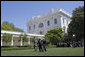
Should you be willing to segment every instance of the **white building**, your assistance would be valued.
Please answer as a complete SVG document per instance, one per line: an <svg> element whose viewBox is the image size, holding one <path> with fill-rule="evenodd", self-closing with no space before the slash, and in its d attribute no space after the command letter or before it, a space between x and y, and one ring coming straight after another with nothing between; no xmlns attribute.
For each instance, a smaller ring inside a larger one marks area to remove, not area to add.
<svg viewBox="0 0 85 57"><path fill-rule="evenodd" d="M61 9L56 10L56 12L52 7L51 10L49 13L37 16L32 17L27 23L27 32L29 33L36 34L40 34L45 35L46 33L49 29L53 29L59 27L63 28L66 34L67 32L68 24L70 23L71 19L69 18L73 17L65 11Z"/></svg>

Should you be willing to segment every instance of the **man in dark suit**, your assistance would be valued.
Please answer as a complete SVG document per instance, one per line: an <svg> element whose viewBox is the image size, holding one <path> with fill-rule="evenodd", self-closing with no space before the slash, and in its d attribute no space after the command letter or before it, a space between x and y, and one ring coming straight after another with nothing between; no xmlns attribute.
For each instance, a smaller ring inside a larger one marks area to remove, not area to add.
<svg viewBox="0 0 85 57"><path fill-rule="evenodd" d="M38 40L39 51L42 52L43 52L42 45L43 43L41 39Z"/></svg>
<svg viewBox="0 0 85 57"><path fill-rule="evenodd" d="M47 49L46 51L46 46L47 44L45 39L43 39L43 51L45 51L46 53Z"/></svg>

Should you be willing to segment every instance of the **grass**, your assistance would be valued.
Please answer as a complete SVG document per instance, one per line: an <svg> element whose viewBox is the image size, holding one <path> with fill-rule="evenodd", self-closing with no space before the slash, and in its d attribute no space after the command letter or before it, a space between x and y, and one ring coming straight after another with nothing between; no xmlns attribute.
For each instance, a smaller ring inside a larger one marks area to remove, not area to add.
<svg viewBox="0 0 85 57"><path fill-rule="evenodd" d="M84 48L49 48L48 47L47 52L38 52L40 51L34 52L33 49L23 50L15 50L5 51L1 51L1 56L84 56Z"/></svg>

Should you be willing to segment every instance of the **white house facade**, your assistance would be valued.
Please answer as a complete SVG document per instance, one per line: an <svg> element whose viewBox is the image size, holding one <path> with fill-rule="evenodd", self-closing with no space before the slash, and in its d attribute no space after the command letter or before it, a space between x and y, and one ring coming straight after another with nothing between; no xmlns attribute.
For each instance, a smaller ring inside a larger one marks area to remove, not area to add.
<svg viewBox="0 0 85 57"><path fill-rule="evenodd" d="M62 9L58 9L56 12L52 7L51 10L49 13L45 14L32 17L27 23L27 33L38 34L40 34L45 35L48 30L60 27L61 28L63 28L64 32L67 33L68 24L70 23L71 19L70 19L72 16Z"/></svg>

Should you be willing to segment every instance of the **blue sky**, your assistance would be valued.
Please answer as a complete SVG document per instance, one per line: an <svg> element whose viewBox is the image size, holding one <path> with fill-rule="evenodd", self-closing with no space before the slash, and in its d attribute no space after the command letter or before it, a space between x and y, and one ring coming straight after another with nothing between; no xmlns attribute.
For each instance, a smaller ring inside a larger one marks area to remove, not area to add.
<svg viewBox="0 0 85 57"><path fill-rule="evenodd" d="M1 25L3 21L7 21L12 23L17 27L23 29L26 33L27 31L27 21L33 16L42 15L40 14L48 13L50 10L50 8L54 8L56 10L59 8L61 8L68 12L70 14L72 14L72 12L76 7L80 6L84 6L84 2L82 1L1 1Z"/></svg>

